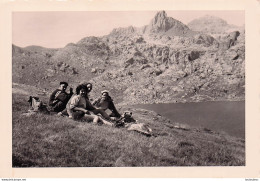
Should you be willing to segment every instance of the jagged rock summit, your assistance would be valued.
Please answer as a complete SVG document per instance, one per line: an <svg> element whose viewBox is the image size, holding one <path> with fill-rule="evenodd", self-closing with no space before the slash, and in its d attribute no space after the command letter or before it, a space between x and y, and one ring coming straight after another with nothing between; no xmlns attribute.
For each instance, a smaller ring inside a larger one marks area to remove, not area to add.
<svg viewBox="0 0 260 181"><path fill-rule="evenodd" d="M151 21L149 25L144 28L144 33L166 33L167 35L184 36L190 34L191 34L192 31L186 25L179 21L171 17L167 17L167 15L165 11L159 11Z"/></svg>
<svg viewBox="0 0 260 181"><path fill-rule="evenodd" d="M131 26L123 28L117 28L113 29L110 35L114 36L119 35L123 35L123 36L136 34L141 35L157 35L178 36L184 37L188 36L192 36L196 33L189 29L189 27L181 22L171 17L168 17L165 11L159 11L161 12L157 12L153 19L151 20L149 24L139 28Z"/></svg>

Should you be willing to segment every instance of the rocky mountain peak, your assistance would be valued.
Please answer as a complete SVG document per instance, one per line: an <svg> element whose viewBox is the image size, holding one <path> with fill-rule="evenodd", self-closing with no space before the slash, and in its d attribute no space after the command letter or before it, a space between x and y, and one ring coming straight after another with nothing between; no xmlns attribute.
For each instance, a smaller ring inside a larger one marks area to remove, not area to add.
<svg viewBox="0 0 260 181"><path fill-rule="evenodd" d="M145 33L167 33L167 31L169 35L177 35L177 36L185 34L189 31L189 29L186 25L179 21L171 17L168 17L165 11L159 11L161 12L157 12L157 13L150 23L145 29Z"/></svg>
<svg viewBox="0 0 260 181"><path fill-rule="evenodd" d="M157 13L154 18L155 19L166 19L167 17L167 15L165 11L161 11L157 12Z"/></svg>
<svg viewBox="0 0 260 181"><path fill-rule="evenodd" d="M152 20L150 24L150 25L155 32L161 31L165 32L172 27L171 26L171 25L168 19L167 15L165 11L160 11L162 12L158 12Z"/></svg>

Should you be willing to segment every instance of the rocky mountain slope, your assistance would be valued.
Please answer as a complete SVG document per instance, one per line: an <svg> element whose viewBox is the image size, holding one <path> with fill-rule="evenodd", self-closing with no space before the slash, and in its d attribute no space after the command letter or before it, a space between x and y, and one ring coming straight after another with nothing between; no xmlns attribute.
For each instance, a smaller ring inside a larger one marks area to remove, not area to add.
<svg viewBox="0 0 260 181"><path fill-rule="evenodd" d="M191 30L196 31L203 32L208 34L217 35L225 33L229 33L233 31L243 31L243 28L245 27L240 27L233 25L228 24L226 21L218 17L207 15L202 17L201 18L195 19L188 23L187 25Z"/></svg>
<svg viewBox="0 0 260 181"><path fill-rule="evenodd" d="M95 85L91 96L95 97L99 95L101 90L105 89L109 90L117 103L125 104L171 102L200 101L227 100L243 100L245 95L245 38L244 31L223 32L219 33L218 37L211 36L207 31L193 31L191 22L188 27L179 21L167 16L164 11L157 13L148 25L139 28L130 26L126 28L116 28L108 35L100 37L88 37L84 38L75 44L70 42L65 48L55 49L48 49L34 46L23 48L13 45L13 82L21 83L31 85L35 85L50 91L57 87L59 81L63 80L67 81L74 87L81 82L91 81Z"/></svg>

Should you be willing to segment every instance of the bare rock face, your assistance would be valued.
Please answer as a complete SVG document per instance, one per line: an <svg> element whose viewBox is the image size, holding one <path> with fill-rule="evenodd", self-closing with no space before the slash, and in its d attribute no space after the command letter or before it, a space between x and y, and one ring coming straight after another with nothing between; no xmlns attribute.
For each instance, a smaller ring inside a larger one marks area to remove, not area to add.
<svg viewBox="0 0 260 181"><path fill-rule="evenodd" d="M193 51L188 55L188 59L191 61L192 61L199 58L200 56L200 52L198 51Z"/></svg>
<svg viewBox="0 0 260 181"><path fill-rule="evenodd" d="M147 27L145 27L144 33L164 33L172 35L182 35L182 36L192 31L185 25L179 21L170 17L167 17L167 15L165 11L160 11L162 12L158 12Z"/></svg>
<svg viewBox="0 0 260 181"><path fill-rule="evenodd" d="M220 48L225 49L229 49L230 47L235 45L237 41L237 39L240 34L238 31L234 31L234 32L229 33L227 36L223 37L220 44Z"/></svg>
<svg viewBox="0 0 260 181"><path fill-rule="evenodd" d="M161 32L165 32L167 31L174 26L175 22L171 19L167 18L167 16L165 12L166 11L160 11L162 12L158 12L152 20L148 27L148 30L149 28L151 32L156 33Z"/></svg>
<svg viewBox="0 0 260 181"><path fill-rule="evenodd" d="M204 34L198 34L194 36L194 43L199 44L200 44L204 45L208 47L213 45L217 43L217 42L212 36Z"/></svg>
<svg viewBox="0 0 260 181"><path fill-rule="evenodd" d="M62 49L50 49L34 46L23 48L13 45L13 81L31 85L37 84L43 88L54 89L60 80L67 80L72 87L76 87L80 82L92 82L94 86L93 91L90 96L94 98L100 96L100 90L108 89L113 97L116 103L120 102L124 104L179 102L191 101L216 100L239 100L244 99L245 71L245 40L244 31L234 31L227 33L226 30L218 29L218 36L213 35L204 29L203 32L196 32L191 30L185 25L179 21L167 16L166 12L162 11L157 13L150 23L150 24L140 28L133 27L119 28L114 29L110 34L102 37L88 37L84 38L77 43L70 43ZM219 19L215 19L215 25L228 27L227 23ZM206 20L203 24L214 27L211 21Z"/></svg>
<svg viewBox="0 0 260 181"><path fill-rule="evenodd" d="M134 26L130 26L126 28L117 28L113 29L111 33L110 34L111 36L116 35L118 35L123 34L128 35L132 34L136 32L136 28L132 27Z"/></svg>

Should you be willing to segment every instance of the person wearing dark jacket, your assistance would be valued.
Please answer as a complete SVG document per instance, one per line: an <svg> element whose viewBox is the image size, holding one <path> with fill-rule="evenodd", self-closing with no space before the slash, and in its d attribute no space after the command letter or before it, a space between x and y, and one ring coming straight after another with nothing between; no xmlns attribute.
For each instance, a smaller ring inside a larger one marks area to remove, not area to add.
<svg viewBox="0 0 260 181"><path fill-rule="evenodd" d="M99 109L106 111L107 109L111 110L112 113L109 115L112 117L121 117L121 115L120 115L115 107L114 102L113 104L113 99L109 96L109 92L106 90L105 90L101 92L101 97L99 98L93 102L93 105Z"/></svg>
<svg viewBox="0 0 260 181"><path fill-rule="evenodd" d="M66 108L66 105L69 100L73 94L73 90L74 89L70 88L70 92L69 95L66 91L68 84L67 82L60 82L60 87L53 92L52 93L50 96L49 101L49 107L50 111L55 112L60 112Z"/></svg>

